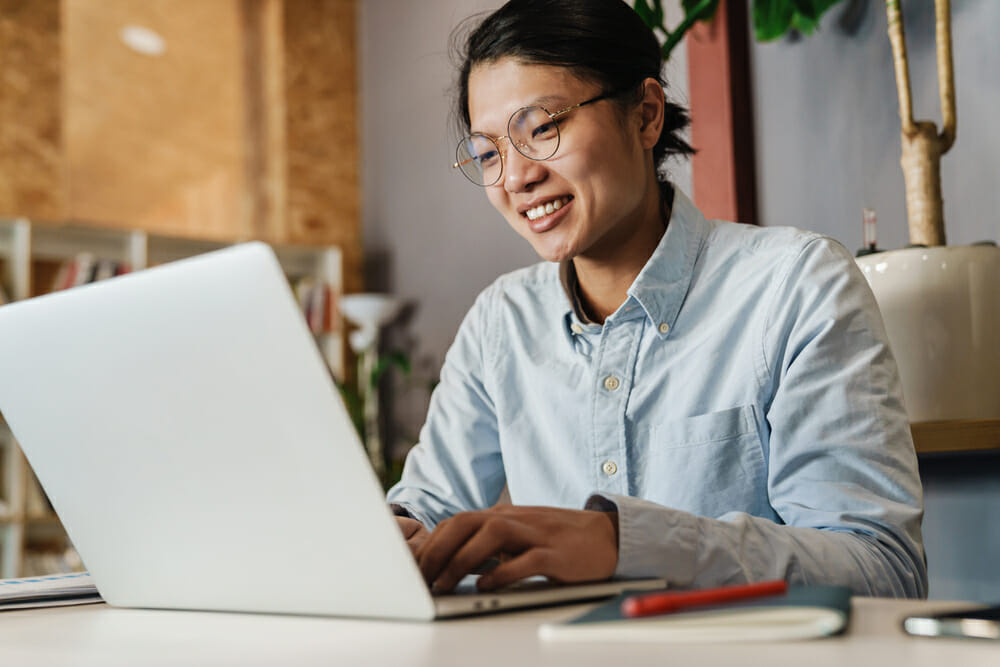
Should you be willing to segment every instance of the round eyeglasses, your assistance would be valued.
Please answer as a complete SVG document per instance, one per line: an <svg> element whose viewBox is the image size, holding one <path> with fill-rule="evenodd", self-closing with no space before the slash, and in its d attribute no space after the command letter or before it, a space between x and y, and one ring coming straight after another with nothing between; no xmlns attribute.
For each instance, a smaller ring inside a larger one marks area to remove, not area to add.
<svg viewBox="0 0 1000 667"><path fill-rule="evenodd" d="M522 107L513 113L507 124L507 135L495 139L482 133L475 133L461 138L456 150L456 161L451 167L460 169L463 175L474 184L484 187L494 185L501 180L503 168L502 153L499 146L500 140L506 138L520 154L531 160L542 161L552 158L558 150L560 143L560 130L556 119L571 111L613 96L615 93L605 93L553 113L540 106Z"/></svg>

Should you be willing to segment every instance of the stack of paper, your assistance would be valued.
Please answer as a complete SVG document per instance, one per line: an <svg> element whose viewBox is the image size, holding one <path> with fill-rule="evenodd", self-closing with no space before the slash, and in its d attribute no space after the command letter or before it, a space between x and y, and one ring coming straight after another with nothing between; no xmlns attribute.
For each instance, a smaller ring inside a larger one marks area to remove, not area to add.
<svg viewBox="0 0 1000 667"><path fill-rule="evenodd" d="M68 574L0 580L0 611L5 610L40 607L85 604L103 602L88 572Z"/></svg>

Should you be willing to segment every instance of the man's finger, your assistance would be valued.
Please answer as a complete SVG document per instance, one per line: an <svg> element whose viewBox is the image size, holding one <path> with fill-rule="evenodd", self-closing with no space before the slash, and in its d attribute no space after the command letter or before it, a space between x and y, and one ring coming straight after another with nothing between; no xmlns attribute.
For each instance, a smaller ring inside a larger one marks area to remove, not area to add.
<svg viewBox="0 0 1000 667"><path fill-rule="evenodd" d="M514 535L516 528L511 522L489 518L484 521L476 532L457 549L433 581L434 589L440 591L451 591L468 574L503 551L509 551L523 542Z"/></svg>
<svg viewBox="0 0 1000 667"><path fill-rule="evenodd" d="M485 518L484 513L478 512L469 512L458 514L440 523L428 537L417 554L418 565L426 581L431 585L436 580L453 556L479 528Z"/></svg>
<svg viewBox="0 0 1000 667"><path fill-rule="evenodd" d="M493 590L516 582L527 577L547 574L551 571L552 553L546 548L533 548L502 563L486 574L482 575L477 582L477 589L484 591Z"/></svg>

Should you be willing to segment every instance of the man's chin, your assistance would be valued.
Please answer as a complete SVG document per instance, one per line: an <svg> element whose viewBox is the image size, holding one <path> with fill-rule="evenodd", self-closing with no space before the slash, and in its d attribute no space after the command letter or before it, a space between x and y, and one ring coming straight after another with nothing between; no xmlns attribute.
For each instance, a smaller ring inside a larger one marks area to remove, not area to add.
<svg viewBox="0 0 1000 667"><path fill-rule="evenodd" d="M533 248L542 260L555 263L561 263L572 259L576 255L569 248L560 248L556 249L545 247L544 248L534 245Z"/></svg>

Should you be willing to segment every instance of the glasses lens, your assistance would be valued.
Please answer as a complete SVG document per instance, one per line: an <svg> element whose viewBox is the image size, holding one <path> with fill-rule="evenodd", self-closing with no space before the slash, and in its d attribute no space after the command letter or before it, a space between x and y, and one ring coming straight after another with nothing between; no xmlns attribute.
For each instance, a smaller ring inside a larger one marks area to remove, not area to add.
<svg viewBox="0 0 1000 667"><path fill-rule="evenodd" d="M524 156L534 160L544 160L553 156L558 148L560 137L557 124L542 107L526 107L518 111L511 117L508 127L508 134L515 148Z"/></svg>
<svg viewBox="0 0 1000 667"><path fill-rule="evenodd" d="M461 139L457 148L457 163L462 172L469 180L478 185L485 186L494 184L499 180L502 167L499 149L492 139L484 135L474 134Z"/></svg>

